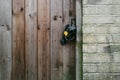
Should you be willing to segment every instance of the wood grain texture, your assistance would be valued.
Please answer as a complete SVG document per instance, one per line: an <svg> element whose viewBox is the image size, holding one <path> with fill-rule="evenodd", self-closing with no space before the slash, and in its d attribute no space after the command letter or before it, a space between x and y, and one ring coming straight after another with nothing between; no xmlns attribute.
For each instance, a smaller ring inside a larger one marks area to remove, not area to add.
<svg viewBox="0 0 120 80"><path fill-rule="evenodd" d="M63 46L63 71L64 75L63 76L63 80L75 80L75 43L70 43L65 46ZM63 0L63 15L64 17L63 26L67 25L65 24L70 24L71 23L71 19L74 18L75 18L75 0Z"/></svg>
<svg viewBox="0 0 120 80"><path fill-rule="evenodd" d="M37 80L37 0L25 0L25 9L26 7L25 16L25 25L26 23L25 28L25 47L26 61L26 80Z"/></svg>
<svg viewBox="0 0 120 80"><path fill-rule="evenodd" d="M62 0L51 0L51 80L63 80L63 51L61 43L60 45L60 40L62 36L62 32L63 24L62 22L63 18L62 20L63 15L62 13L62 9L63 5L62 7L63 3L62 5Z"/></svg>
<svg viewBox="0 0 120 80"><path fill-rule="evenodd" d="M11 50L12 52L11 48L12 50L11 45L11 37L12 37L11 33L12 29L12 24L11 26L12 21L11 18L12 20L11 6L12 2L11 4L11 0L0 0L0 80L11 80L11 69L12 61L11 57L12 59L12 55Z"/></svg>
<svg viewBox="0 0 120 80"><path fill-rule="evenodd" d="M79 57L78 56L82 56L79 54L79 51L77 51L77 54L75 58L75 43L71 43L64 46L63 46L60 44L60 40L62 36L62 33L66 24L70 23L70 20L71 18L76 17L76 14L75 14L75 2L76 0L0 0L0 80L75 80L75 68L77 66L77 69L76 70L80 70L81 68L78 68L78 65L80 65L80 62L79 61L76 61L77 65L75 66L75 59L76 57L78 58L76 60L80 60L78 59ZM76 76L78 80L78 74L82 74L77 71L77 76ZM11 79L11 68L12 68L12 79ZM11 26L12 20L13 20L13 29L12 26ZM80 27L80 24L79 23L76 24ZM79 9L80 8L79 5L78 6L77 9ZM77 18L78 21L80 19L80 17ZM79 12L77 14L77 17ZM11 2L13 2L12 4ZM12 54L11 52L13 52ZM13 17L13 19L12 18ZM13 60L13 62L12 61Z"/></svg>
<svg viewBox="0 0 120 80"><path fill-rule="evenodd" d="M64 54L63 59L63 80L66 80L71 79L70 76L69 70L71 69L69 69L70 65L70 57L71 49L70 51L71 47L70 49L71 45L70 44L66 44L68 45L63 46L63 56ZM71 10L70 12L70 7L71 3L70 5L70 0L63 0L63 19L64 17L63 26L63 30L65 27L64 26L68 24L70 24L70 16L71 18L70 14Z"/></svg>
<svg viewBox="0 0 120 80"><path fill-rule="evenodd" d="M13 0L13 67L12 80L25 80L25 16L24 12L25 14L24 0Z"/></svg>
<svg viewBox="0 0 120 80"><path fill-rule="evenodd" d="M76 33L77 38L76 43L77 41L76 46L76 80L83 80L83 72L82 74L83 70L83 64L82 66L83 60L82 47L82 42L83 44L82 38L83 40L82 33L82 19L83 21L82 14L83 16L82 12L83 14L82 10L83 12L82 7L83 9L82 4L82 0L76 0L76 19L77 31L77 35Z"/></svg>
<svg viewBox="0 0 120 80"><path fill-rule="evenodd" d="M75 60L76 59L76 50L75 50L75 46L76 46L75 44L76 44L76 42L74 42L70 44L70 64L69 65L71 66L69 67L69 74L71 75L69 77L71 78L69 80L76 80L76 65L75 64L76 64L76 60ZM71 16L71 18L75 18L76 19L76 0L70 0L70 3L71 5L70 6L71 15L70 16ZM75 21L75 22L77 22ZM77 26L76 27L77 28ZM69 13L70 14L70 13Z"/></svg>
<svg viewBox="0 0 120 80"><path fill-rule="evenodd" d="M38 0L38 80L50 80L50 68L51 70L50 63L50 30L51 32L50 25L50 0Z"/></svg>

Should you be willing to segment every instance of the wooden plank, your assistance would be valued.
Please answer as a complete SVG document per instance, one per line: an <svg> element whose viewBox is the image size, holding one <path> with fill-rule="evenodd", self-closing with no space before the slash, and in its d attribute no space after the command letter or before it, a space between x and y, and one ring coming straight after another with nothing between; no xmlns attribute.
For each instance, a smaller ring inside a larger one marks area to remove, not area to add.
<svg viewBox="0 0 120 80"><path fill-rule="evenodd" d="M75 60L76 62L75 58L76 60L76 56L75 43L77 42L74 42L70 44L70 65L69 70L70 76L68 77L72 77L68 80L76 80L76 64ZM71 18L76 18L76 0L70 0L71 4L70 2L70 11L69 16L70 14Z"/></svg>
<svg viewBox="0 0 120 80"><path fill-rule="evenodd" d="M82 64L83 60L82 47L82 41L83 43L82 38L83 40L82 35L82 0L76 0L76 19L77 31L77 36L76 34L77 38L76 42L77 40L76 47L76 80L83 80L83 72L82 74L83 70Z"/></svg>
<svg viewBox="0 0 120 80"><path fill-rule="evenodd" d="M63 71L64 75L63 76L63 80L75 80L75 43L70 43L64 46L63 47L63 56L64 54L63 59ZM64 19L63 23L64 27L66 24L70 24L71 23L71 19L74 18L75 18L75 1L77 0L63 0L63 11Z"/></svg>
<svg viewBox="0 0 120 80"><path fill-rule="evenodd" d="M38 80L50 80L50 29L51 31L50 26L50 9L49 11L50 7L50 0L38 0Z"/></svg>
<svg viewBox="0 0 120 80"><path fill-rule="evenodd" d="M25 80L25 16L24 12L25 14L24 0L13 0L13 67L12 80Z"/></svg>
<svg viewBox="0 0 120 80"><path fill-rule="evenodd" d="M63 5L62 7L63 3L62 5L62 0L51 0L51 80L63 80L63 74L62 76L63 72L62 73L63 69L63 52L62 47L60 43L60 40L62 36L62 25L63 27L62 21L62 17L63 17L62 13L62 9Z"/></svg>
<svg viewBox="0 0 120 80"><path fill-rule="evenodd" d="M69 80L70 78L69 70L70 62L70 50L71 52L70 48L71 46L72 45L68 44L64 46L63 47L63 56L64 54L63 59L63 80ZM70 24L70 14L69 16L70 10L70 0L63 0L63 17L64 15L63 19L64 17L63 26L63 30L65 27L64 26L68 24Z"/></svg>
<svg viewBox="0 0 120 80"><path fill-rule="evenodd" d="M25 9L26 7L25 16L25 25L26 23L25 32L25 47L26 51L25 49L26 55L26 80L37 80L37 0L26 0L25 3Z"/></svg>
<svg viewBox="0 0 120 80"><path fill-rule="evenodd" d="M11 0L0 0L0 80L11 80L11 70L12 60L11 45L11 38L12 24L11 26L12 21L11 20L12 18L11 9L12 11L11 6Z"/></svg>

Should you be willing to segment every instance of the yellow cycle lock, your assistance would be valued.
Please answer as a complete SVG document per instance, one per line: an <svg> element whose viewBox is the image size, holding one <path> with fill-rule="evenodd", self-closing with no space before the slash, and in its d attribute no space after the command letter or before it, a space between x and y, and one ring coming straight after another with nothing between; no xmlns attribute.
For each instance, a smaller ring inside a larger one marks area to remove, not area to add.
<svg viewBox="0 0 120 80"><path fill-rule="evenodd" d="M64 28L62 39L61 38L60 42L62 45L66 45L67 43L75 41L76 37L76 32L75 19L72 19L71 22L71 24L69 24L65 25L65 30ZM74 22L73 23L73 21L74 21Z"/></svg>

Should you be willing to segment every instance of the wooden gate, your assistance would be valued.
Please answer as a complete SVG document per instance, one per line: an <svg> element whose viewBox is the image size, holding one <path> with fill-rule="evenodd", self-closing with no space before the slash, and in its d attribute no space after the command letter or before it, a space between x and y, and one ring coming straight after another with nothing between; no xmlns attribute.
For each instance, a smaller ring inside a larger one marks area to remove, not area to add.
<svg viewBox="0 0 120 80"><path fill-rule="evenodd" d="M1 64L0 68L0 80L52 80L75 80L75 51L75 43L71 43L64 46L63 47L60 43L60 39L62 38L62 33L66 24L70 23L70 19L76 17L75 14L75 6L76 0L0 0L0 41L0 66ZM12 70L9 66L11 66L12 64ZM12 71L12 75L10 75L11 73Z"/></svg>

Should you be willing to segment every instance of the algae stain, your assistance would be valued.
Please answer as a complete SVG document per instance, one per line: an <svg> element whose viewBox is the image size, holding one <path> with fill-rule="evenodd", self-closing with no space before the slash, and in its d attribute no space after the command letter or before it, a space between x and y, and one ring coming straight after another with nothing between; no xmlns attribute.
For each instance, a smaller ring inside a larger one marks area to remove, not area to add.
<svg viewBox="0 0 120 80"><path fill-rule="evenodd" d="M63 80L76 80L75 74L76 76L75 70L75 66L69 66L69 71L65 73L63 73Z"/></svg>

